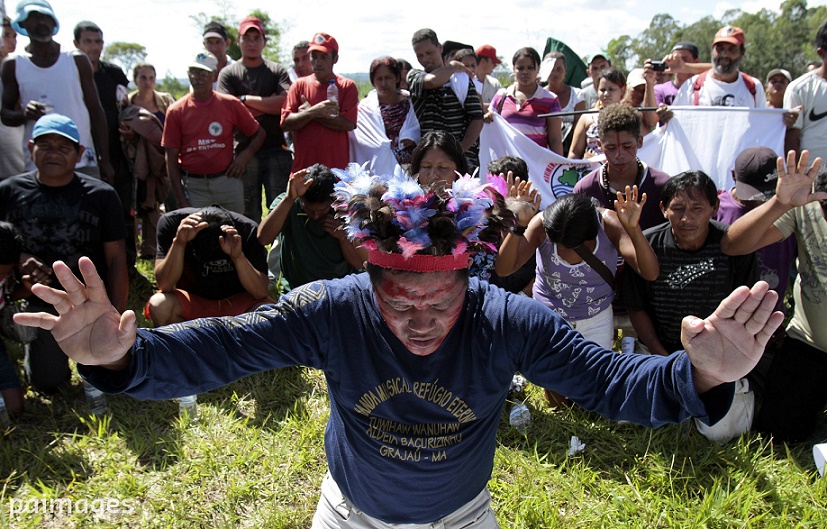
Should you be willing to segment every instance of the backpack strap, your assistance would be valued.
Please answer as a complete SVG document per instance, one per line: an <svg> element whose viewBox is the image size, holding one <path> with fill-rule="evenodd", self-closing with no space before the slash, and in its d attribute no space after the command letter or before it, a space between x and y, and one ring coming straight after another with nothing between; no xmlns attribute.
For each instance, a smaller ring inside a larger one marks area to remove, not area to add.
<svg viewBox="0 0 827 529"><path fill-rule="evenodd" d="M750 92L754 99L754 103L758 104L757 103L756 88L756 79L751 76L741 72L741 77L745 85Z"/></svg>
<svg viewBox="0 0 827 529"><path fill-rule="evenodd" d="M695 81L693 84L694 102L694 106L699 106L699 97L700 91L706 79L707 74L708 70L696 76Z"/></svg>
<svg viewBox="0 0 827 529"><path fill-rule="evenodd" d="M502 96L501 97L497 105L497 114L501 115L502 117L502 110L504 105L505 99L506 99L508 94L507 89L508 88L504 88L502 92L497 94Z"/></svg>

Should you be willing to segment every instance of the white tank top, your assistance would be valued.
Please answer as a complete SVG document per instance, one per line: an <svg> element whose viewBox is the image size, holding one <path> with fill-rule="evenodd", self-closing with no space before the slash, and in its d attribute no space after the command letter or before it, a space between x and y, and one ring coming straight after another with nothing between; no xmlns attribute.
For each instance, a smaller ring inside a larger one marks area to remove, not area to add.
<svg viewBox="0 0 827 529"><path fill-rule="evenodd" d="M15 55L15 73L19 87L21 107L25 108L29 101L39 102L51 107L53 112L64 115L73 120L79 130L81 143L86 149L77 167L97 165L97 158L92 138L89 114L84 101L79 74L74 57L74 52L60 52L58 60L49 68L40 68L33 63L27 53ZM35 169L26 144L31 139L34 121L26 120L23 149L26 160L26 170L30 171Z"/></svg>

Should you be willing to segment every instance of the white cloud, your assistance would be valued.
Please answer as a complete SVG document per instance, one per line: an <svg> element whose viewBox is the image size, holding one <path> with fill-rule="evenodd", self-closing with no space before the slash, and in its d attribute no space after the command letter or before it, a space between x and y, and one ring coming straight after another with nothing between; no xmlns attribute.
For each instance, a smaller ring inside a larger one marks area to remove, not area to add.
<svg viewBox="0 0 827 529"><path fill-rule="evenodd" d="M414 0L413 4L380 0L365 0L355 3L327 0L308 0L302 3L280 4L266 9L274 20L287 22L281 45L288 52L298 40L309 40L316 31L326 31L338 39L341 49L337 72L365 72L373 58L383 55L406 58L415 63L409 40L414 31L423 27L432 27L442 39L456 40L478 46L485 43L495 46L501 56L507 59L520 47L532 46L542 51L546 38L551 36L565 42L581 55L591 55L601 50L611 39L624 34L635 36L645 29L654 15L660 12L672 12L681 23L690 23L709 14L720 17L727 8L739 7L750 12L766 7L777 10L781 0L718 1L696 0L690 5L678 7L672 2L641 2L637 0L591 0L582 4L566 0L519 0L509 3L481 1L474 4L449 3L444 0ZM222 12L221 4L194 0L141 0L140 5L115 3L110 0L50 0L62 25L57 40L67 47L72 47L71 30L79 20L90 19L101 25L107 42L124 41L142 43L149 52L148 60L156 65L161 77L168 71L179 77L184 77L187 63L201 47L200 31L190 17L202 11L211 14ZM259 0L238 0L226 4L239 18L262 5ZM810 7L826 2L810 0ZM20 48L28 42L20 37Z"/></svg>

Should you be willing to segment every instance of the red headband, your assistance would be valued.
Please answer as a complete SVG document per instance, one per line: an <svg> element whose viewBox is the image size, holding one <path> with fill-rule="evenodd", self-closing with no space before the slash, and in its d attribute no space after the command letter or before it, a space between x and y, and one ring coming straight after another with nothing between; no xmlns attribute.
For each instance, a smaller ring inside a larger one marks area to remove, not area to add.
<svg viewBox="0 0 827 529"><path fill-rule="evenodd" d="M389 269L416 272L429 272L459 270L467 268L469 255L467 252L455 255L444 255L440 256L416 254L408 258L398 253L390 253L379 250L369 251L368 262L377 266Z"/></svg>

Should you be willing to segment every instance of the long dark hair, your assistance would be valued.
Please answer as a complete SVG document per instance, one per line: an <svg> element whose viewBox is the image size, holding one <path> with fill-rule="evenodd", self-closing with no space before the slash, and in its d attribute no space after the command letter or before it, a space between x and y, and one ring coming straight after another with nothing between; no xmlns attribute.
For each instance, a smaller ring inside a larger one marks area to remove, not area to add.
<svg viewBox="0 0 827 529"><path fill-rule="evenodd" d="M463 175L468 173L468 165L459 142L452 134L439 130L429 132L424 135L415 149L412 154L410 170L410 175L415 175L419 172L421 163L426 153L432 149L437 148L443 151L453 160L456 165L456 171Z"/></svg>
<svg viewBox="0 0 827 529"><path fill-rule="evenodd" d="M590 197L577 193L572 193L559 198L545 209L543 213L543 226L550 241L572 249L582 244L586 241L596 239L599 231L599 224L594 203Z"/></svg>

